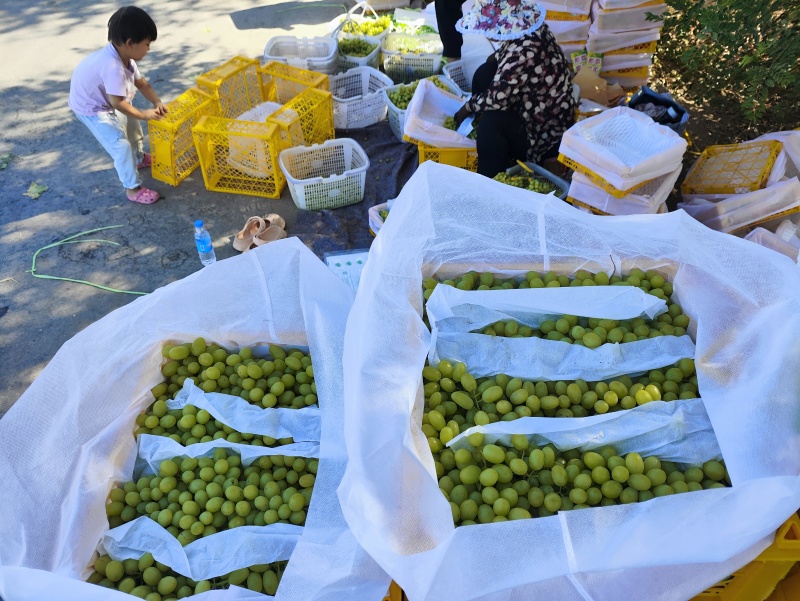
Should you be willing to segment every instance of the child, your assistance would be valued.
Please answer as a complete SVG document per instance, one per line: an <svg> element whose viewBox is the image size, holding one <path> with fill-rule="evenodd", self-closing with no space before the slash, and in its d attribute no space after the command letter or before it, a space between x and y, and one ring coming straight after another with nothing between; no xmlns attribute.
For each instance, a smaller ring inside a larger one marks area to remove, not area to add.
<svg viewBox="0 0 800 601"><path fill-rule="evenodd" d="M157 39L157 26L146 12L134 6L126 6L116 11L108 21L108 45L85 58L73 72L70 89L69 106L111 156L129 201L145 204L155 203L160 197L158 192L143 187L137 170L151 166L151 158L143 149L143 136L140 120L159 120L167 113L167 109L151 86L140 73L136 64L148 53L151 43ZM137 109L131 103L137 89L153 104L154 108L143 111Z"/></svg>

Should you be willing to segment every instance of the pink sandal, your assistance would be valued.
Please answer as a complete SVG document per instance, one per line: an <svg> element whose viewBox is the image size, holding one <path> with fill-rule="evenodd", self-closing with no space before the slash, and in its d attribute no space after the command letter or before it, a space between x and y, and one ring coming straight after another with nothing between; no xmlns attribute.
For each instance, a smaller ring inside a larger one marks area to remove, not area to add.
<svg viewBox="0 0 800 601"><path fill-rule="evenodd" d="M148 153L144 153L141 161L136 166L137 170L151 167L152 163L151 155Z"/></svg>
<svg viewBox="0 0 800 601"><path fill-rule="evenodd" d="M233 245L234 249L240 252L245 252L249 250L253 244L253 240L255 236L265 231L267 226L261 217L255 216L249 218L243 228L234 236Z"/></svg>
<svg viewBox="0 0 800 601"><path fill-rule="evenodd" d="M144 187L140 187L135 193L134 195L126 194L128 200L137 203L147 205L157 202L160 198L160 194L153 190L148 189Z"/></svg>

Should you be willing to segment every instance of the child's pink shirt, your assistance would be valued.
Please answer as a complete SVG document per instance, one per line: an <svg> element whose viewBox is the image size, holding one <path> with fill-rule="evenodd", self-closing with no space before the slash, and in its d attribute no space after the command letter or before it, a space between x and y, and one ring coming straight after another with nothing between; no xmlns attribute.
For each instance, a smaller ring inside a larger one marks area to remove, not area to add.
<svg viewBox="0 0 800 601"><path fill-rule="evenodd" d="M120 96L131 102L136 92L135 81L142 77L134 61L130 59L130 68L125 67L115 47L111 43L83 59L72 73L68 106L77 114L91 116L114 111L108 95Z"/></svg>

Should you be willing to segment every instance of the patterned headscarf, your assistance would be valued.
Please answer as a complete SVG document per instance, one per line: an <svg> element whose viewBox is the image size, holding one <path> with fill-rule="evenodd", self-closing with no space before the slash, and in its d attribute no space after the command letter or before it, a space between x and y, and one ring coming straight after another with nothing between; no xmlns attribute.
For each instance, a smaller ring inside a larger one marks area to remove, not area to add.
<svg viewBox="0 0 800 601"><path fill-rule="evenodd" d="M456 23L456 29L464 34L481 34L490 39L497 40L515 40L538 30L544 22L545 12L534 0L476 0L475 4L469 13Z"/></svg>

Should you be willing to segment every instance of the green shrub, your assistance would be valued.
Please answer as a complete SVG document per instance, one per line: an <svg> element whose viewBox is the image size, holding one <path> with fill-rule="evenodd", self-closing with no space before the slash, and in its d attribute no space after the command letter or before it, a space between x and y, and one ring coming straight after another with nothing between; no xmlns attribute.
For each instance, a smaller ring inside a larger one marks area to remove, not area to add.
<svg viewBox="0 0 800 601"><path fill-rule="evenodd" d="M660 48L661 56L674 63L681 62L684 78L690 85L692 91L699 99L707 99L721 93L732 96L740 102L744 116L753 121L760 119L768 109L780 110L778 103L794 112L800 96L800 0L665 0L672 10L665 14Z"/></svg>

